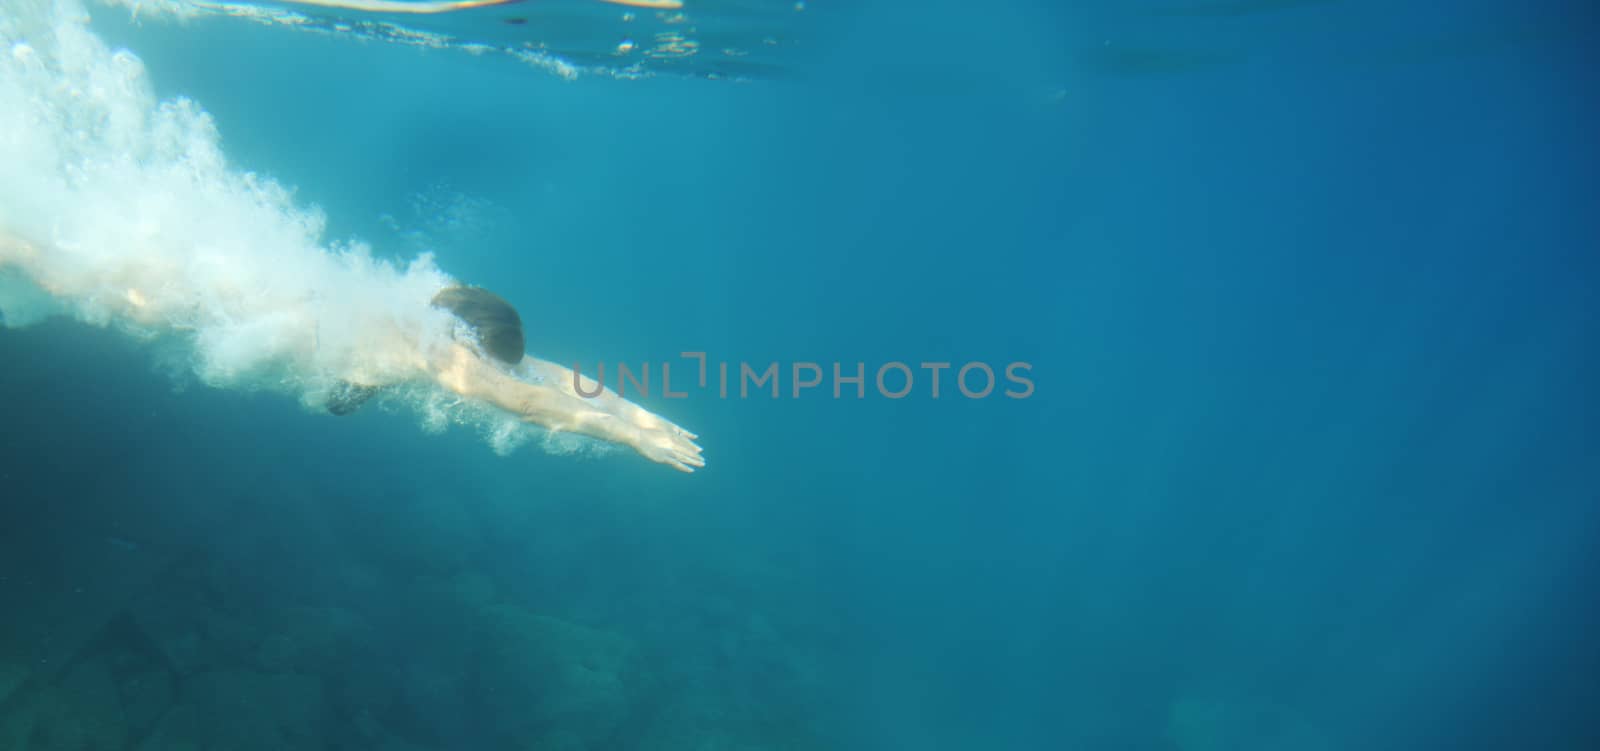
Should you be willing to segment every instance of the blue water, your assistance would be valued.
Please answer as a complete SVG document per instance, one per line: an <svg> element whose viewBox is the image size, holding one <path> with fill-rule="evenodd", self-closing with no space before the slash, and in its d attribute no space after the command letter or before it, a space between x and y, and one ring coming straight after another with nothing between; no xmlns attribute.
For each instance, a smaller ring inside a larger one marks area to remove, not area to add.
<svg viewBox="0 0 1600 751"><path fill-rule="evenodd" d="M283 732L260 748L1451 750L1600 748L1596 534L1600 532L1600 342L1594 9L1585 3L1146 2L932 2L810 7L818 15L783 75L743 82L672 77L564 80L506 58L356 41L212 17L177 26L97 7L94 29L141 56L160 96L192 96L214 117L232 164L274 176L327 213L331 238L359 237L394 259L429 249L458 278L492 287L523 311L530 351L559 362L659 362L691 349L723 362L1031 362L1030 399L911 396L651 399L647 405L700 434L710 466L683 477L630 456L496 455L469 429L426 434L412 415L376 409L334 420L273 394L174 387L146 346L114 333L64 322L2 331L4 577L33 583L3 607L19 615L85 581L104 582L126 544L179 550L168 569L110 593L76 658L162 654L173 707ZM174 709L137 721L124 687L122 749L228 737L224 720L173 731ZM75 672L39 669L0 712L17 715ZM78 747L34 732L29 749Z"/></svg>

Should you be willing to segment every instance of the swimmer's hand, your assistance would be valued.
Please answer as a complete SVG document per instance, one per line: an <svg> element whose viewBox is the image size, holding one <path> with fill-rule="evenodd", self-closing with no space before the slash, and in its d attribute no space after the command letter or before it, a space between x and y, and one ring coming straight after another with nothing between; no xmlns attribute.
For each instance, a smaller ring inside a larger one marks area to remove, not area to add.
<svg viewBox="0 0 1600 751"><path fill-rule="evenodd" d="M633 446L643 457L689 474L705 466L701 447L692 441L697 436L669 422L656 418L660 424L650 427L640 427Z"/></svg>
<svg viewBox="0 0 1600 751"><path fill-rule="evenodd" d="M634 403L624 399L607 389L598 400L610 414L629 424L638 433L629 443L644 457L686 473L705 466L701 447L693 441L698 436Z"/></svg>

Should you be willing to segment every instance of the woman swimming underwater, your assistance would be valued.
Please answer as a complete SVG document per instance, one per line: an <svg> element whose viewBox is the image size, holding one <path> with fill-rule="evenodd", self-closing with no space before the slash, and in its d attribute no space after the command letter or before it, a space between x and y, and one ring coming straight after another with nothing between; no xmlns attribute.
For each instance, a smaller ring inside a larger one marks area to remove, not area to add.
<svg viewBox="0 0 1600 751"><path fill-rule="evenodd" d="M582 376L583 397L577 393L572 369L525 354L521 319L511 304L484 289L456 284L423 259L402 271L358 253L303 253L299 259L277 259L312 275L289 278L281 271L248 278L246 256L200 252L190 257L87 253L82 249L52 247L49 251L0 231L0 274L13 276L11 285L0 284L0 308L9 326L27 322L15 277L18 271L53 313L69 312L90 323L113 324L150 337L178 331L194 338L197 371L207 382L288 385L308 403L321 403L332 414L348 414L381 390L431 383L461 397L557 433L572 432L631 448L646 458L686 473L706 465L694 434L607 389L590 398L598 384Z"/></svg>
<svg viewBox="0 0 1600 751"><path fill-rule="evenodd" d="M453 421L475 423L503 449L515 444L524 423L628 446L652 461L689 473L705 464L693 434L610 391L591 398L578 395L570 369L523 355L522 320L505 300L450 278L426 254L404 265L377 260L359 243L325 244L321 211L297 206L291 191L265 176L229 166L213 119L189 98L158 99L137 56L107 47L89 27L85 9L75 0L34 0L0 13L0 244L0 325L16 327L59 314L159 342L202 381L214 387L287 392L309 407L345 414L380 390L416 407L430 426ZM594 393L593 381L583 380L583 394Z"/></svg>
<svg viewBox="0 0 1600 751"><path fill-rule="evenodd" d="M452 285L435 294L430 305L450 312L460 323L452 342L433 354L422 355L418 361L422 372L440 385L465 398L479 400L555 432L574 432L630 447L645 457L687 473L705 464L693 434L607 389L594 396L598 383L556 363L526 356L520 316L508 302L482 288ZM330 395L328 408L337 415L347 413L382 386L350 383ZM581 384L585 396L575 390Z"/></svg>

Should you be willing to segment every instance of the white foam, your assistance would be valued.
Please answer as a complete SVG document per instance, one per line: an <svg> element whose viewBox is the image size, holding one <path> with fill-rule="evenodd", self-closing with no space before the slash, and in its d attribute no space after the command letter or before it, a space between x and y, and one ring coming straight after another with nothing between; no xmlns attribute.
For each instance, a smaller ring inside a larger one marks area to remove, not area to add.
<svg viewBox="0 0 1600 751"><path fill-rule="evenodd" d="M109 50L88 28L86 14L78 0L8 0L0 19L0 222L0 313L6 326L22 326L59 313L145 337L183 343L189 372L214 387L287 391L309 406L319 406L337 379L369 383L412 382L388 399L407 402L429 425L474 422L499 450L522 443L526 426L417 382L417 347L450 335L450 318L427 303L450 279L425 254L402 266L375 259L364 245L326 245L320 212L295 205L290 191L266 177L229 168L212 119L193 100L156 100L142 64L131 52Z"/></svg>

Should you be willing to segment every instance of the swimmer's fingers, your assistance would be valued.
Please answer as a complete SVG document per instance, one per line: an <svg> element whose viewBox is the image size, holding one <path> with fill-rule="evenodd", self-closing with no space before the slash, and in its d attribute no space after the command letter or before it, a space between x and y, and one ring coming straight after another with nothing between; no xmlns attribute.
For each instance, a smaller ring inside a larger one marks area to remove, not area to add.
<svg viewBox="0 0 1600 751"><path fill-rule="evenodd" d="M642 434L637 445L638 449L646 458L685 473L691 473L697 469L705 466L701 448L670 429L662 428Z"/></svg>
<svg viewBox="0 0 1600 751"><path fill-rule="evenodd" d="M672 456L660 461L664 464L684 473L693 473L696 469L705 467L705 460L697 455L679 455Z"/></svg>
<svg viewBox="0 0 1600 751"><path fill-rule="evenodd" d="M669 463L674 468L686 473L692 473L695 469L705 467L705 461L701 453L702 449L697 445L679 438L674 449L674 453Z"/></svg>

